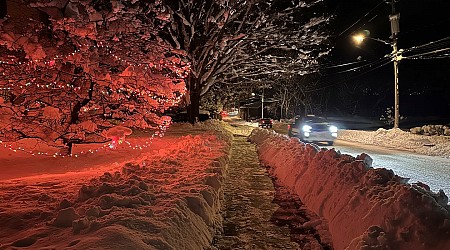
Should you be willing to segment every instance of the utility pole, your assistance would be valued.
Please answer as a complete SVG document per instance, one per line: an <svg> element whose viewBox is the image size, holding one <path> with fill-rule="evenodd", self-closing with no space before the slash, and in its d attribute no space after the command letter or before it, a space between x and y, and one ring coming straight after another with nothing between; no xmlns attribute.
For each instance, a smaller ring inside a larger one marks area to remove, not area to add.
<svg viewBox="0 0 450 250"><path fill-rule="evenodd" d="M397 46L397 35L400 31L399 26L400 13L396 13L395 6L395 0L391 0L392 13L389 17L391 24L392 41L394 69L394 93L395 97L394 106L394 128L399 128L399 121L400 117L399 112L399 87L398 64L400 59L399 52Z"/></svg>
<svg viewBox="0 0 450 250"><path fill-rule="evenodd" d="M264 118L264 88L262 88L261 104L262 110L262 114L261 118Z"/></svg>

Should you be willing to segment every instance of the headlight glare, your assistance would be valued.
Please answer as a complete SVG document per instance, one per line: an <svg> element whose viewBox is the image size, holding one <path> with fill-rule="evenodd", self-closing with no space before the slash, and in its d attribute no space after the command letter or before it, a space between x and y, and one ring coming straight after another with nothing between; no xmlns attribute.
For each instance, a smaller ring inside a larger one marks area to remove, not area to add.
<svg viewBox="0 0 450 250"><path fill-rule="evenodd" d="M329 131L332 133L337 133L338 129L336 126L333 125L329 127Z"/></svg>
<svg viewBox="0 0 450 250"><path fill-rule="evenodd" d="M303 131L306 132L310 132L312 128L312 127L308 125L304 125L302 128Z"/></svg>

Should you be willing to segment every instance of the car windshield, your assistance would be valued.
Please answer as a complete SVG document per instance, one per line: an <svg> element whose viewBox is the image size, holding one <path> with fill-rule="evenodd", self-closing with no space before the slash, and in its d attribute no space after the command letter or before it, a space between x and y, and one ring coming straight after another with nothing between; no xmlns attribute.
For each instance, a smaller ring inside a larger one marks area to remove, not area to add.
<svg viewBox="0 0 450 250"><path fill-rule="evenodd" d="M328 123L328 122L325 118L321 117L306 117L302 120L305 122L312 123Z"/></svg>

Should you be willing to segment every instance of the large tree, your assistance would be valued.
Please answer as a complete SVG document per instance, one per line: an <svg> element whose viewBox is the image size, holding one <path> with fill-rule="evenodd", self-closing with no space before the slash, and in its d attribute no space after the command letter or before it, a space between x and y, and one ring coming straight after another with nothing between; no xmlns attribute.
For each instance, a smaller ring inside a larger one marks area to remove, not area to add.
<svg viewBox="0 0 450 250"><path fill-rule="evenodd" d="M154 16L159 15L152 1L136 1L132 0L114 1L62 1L28 0L21 8L23 16L8 16L0 22L0 140L13 141L22 138L33 137L69 147L76 141L95 141L104 140L105 130L115 125L145 128L156 128L167 121L161 116L165 109L176 104L185 90L184 81L189 65L180 60L170 47L157 38L158 28L154 26Z"/></svg>
<svg viewBox="0 0 450 250"><path fill-rule="evenodd" d="M288 72L298 74L303 74L311 71L318 58L330 51L324 44L328 37L322 30L329 18L322 14L321 0L300 1L296 0L167 0L161 2L161 10L166 14L158 17L161 26L160 37L176 48L185 52L187 59L190 63L190 73L187 80L187 84L190 100L188 100L190 117L191 122L198 116L200 98L210 90L211 86L220 82L242 84L259 82L264 83L266 77Z"/></svg>

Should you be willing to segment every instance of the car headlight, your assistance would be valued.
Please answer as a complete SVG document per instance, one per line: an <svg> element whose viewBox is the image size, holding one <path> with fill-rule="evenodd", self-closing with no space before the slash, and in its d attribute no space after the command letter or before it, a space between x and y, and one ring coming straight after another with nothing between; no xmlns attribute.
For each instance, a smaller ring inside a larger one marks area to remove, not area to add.
<svg viewBox="0 0 450 250"><path fill-rule="evenodd" d="M336 126L330 126L329 129L330 132L333 133L337 133L338 129Z"/></svg>
<svg viewBox="0 0 450 250"><path fill-rule="evenodd" d="M312 128L312 127L308 125L304 125L302 128L303 131L306 132L310 132Z"/></svg>

